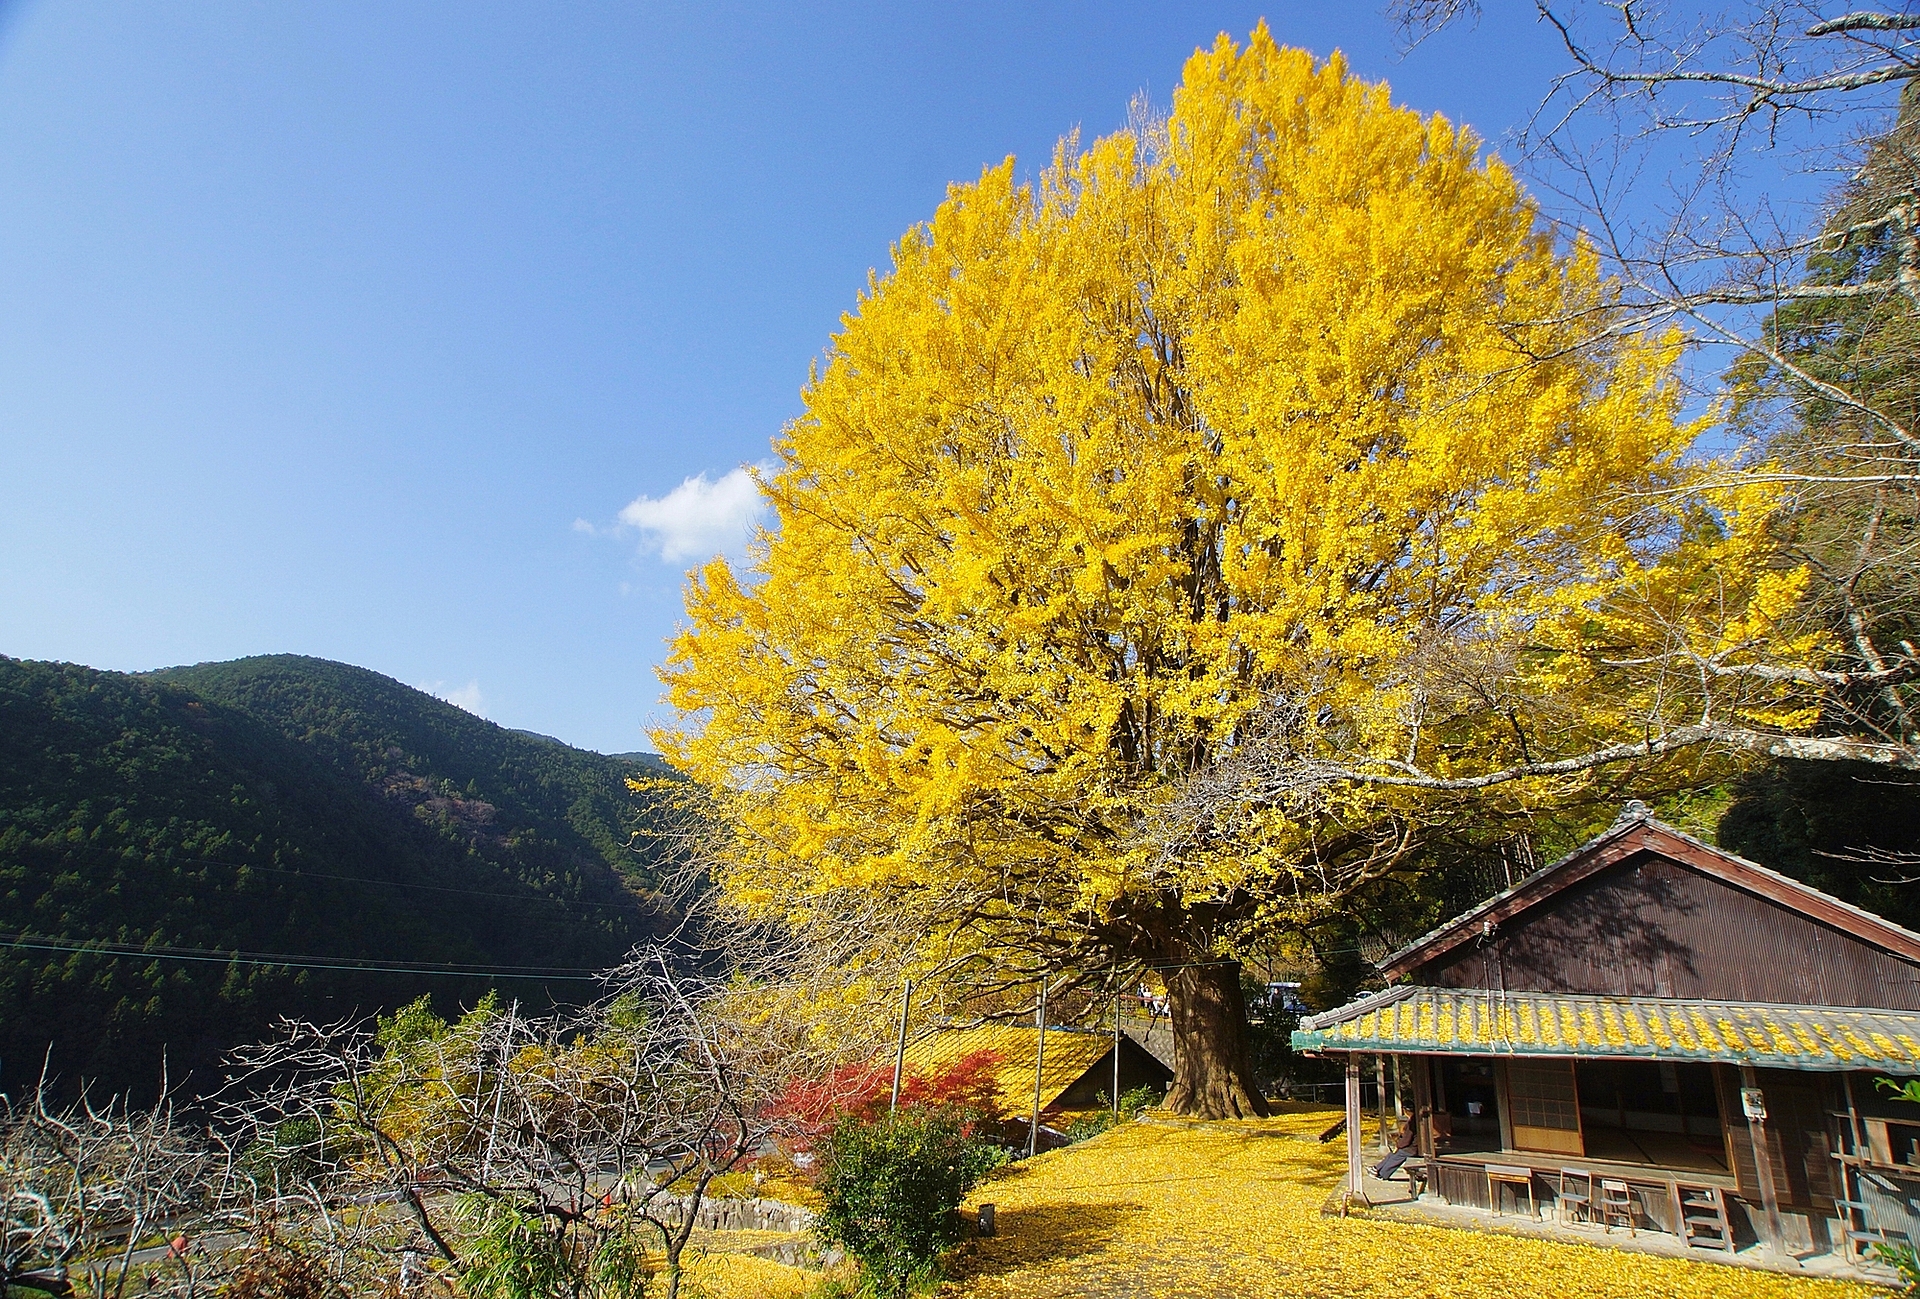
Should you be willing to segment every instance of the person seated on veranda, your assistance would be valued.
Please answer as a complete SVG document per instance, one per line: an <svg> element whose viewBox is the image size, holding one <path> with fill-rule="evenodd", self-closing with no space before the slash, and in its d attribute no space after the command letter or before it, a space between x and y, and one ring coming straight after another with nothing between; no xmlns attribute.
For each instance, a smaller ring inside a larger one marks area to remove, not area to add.
<svg viewBox="0 0 1920 1299"><path fill-rule="evenodd" d="M1411 1115L1403 1119L1397 1133L1395 1149L1374 1169L1375 1178L1388 1181L1407 1161L1418 1153L1416 1121Z"/></svg>

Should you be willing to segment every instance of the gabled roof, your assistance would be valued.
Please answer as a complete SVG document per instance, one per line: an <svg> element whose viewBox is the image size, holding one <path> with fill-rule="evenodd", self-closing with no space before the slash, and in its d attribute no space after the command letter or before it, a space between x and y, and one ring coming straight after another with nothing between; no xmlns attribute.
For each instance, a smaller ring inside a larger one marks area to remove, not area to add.
<svg viewBox="0 0 1920 1299"><path fill-rule="evenodd" d="M1715 1000L1439 989L1403 985L1378 992L1337 1010L1304 1019L1290 1041L1300 1052L1361 1052L1713 1062L1819 1071L1867 1069L1906 1076L1920 1074L1920 1012L1839 1007L1785 1006Z"/></svg>
<svg viewBox="0 0 1920 1299"><path fill-rule="evenodd" d="M1033 1104L1039 1032L1034 1026L990 1025L980 1027L934 1029L911 1043L904 1056L904 1069L907 1074L931 1074L955 1064L967 1056L983 1050L994 1052L998 1058L993 1074L1004 1108L1011 1113L1023 1113ZM1046 1033L1044 1066L1041 1071L1041 1109L1048 1109L1092 1068L1108 1058L1113 1048L1113 1032L1049 1026Z"/></svg>
<svg viewBox="0 0 1920 1299"><path fill-rule="evenodd" d="M1753 862L1718 849L1654 819L1644 804L1629 803L1621 818L1600 835L1563 858L1389 956L1380 968L1383 978L1393 980L1541 904L1574 885L1643 852L1657 854L1825 924L1910 961L1920 963L1920 934Z"/></svg>

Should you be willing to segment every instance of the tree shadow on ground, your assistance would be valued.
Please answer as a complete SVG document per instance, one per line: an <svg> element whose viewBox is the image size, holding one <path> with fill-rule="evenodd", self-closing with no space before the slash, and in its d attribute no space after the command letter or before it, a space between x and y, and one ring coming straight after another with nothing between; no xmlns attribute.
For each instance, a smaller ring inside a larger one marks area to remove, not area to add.
<svg viewBox="0 0 1920 1299"><path fill-rule="evenodd" d="M1157 1185L1189 1181L1215 1181L1229 1171L1245 1180L1249 1186L1323 1188L1330 1193L1338 1182L1343 1170L1337 1155L1345 1146L1331 1147L1318 1142L1312 1132L1280 1130L1270 1126L1236 1125L1228 1122L1186 1123L1157 1121L1151 1126L1163 1129L1153 1144L1179 1145L1186 1129L1198 1127L1221 1139L1221 1144L1208 1151L1204 1161L1189 1173L1155 1180ZM1303 1148L1301 1156L1277 1163L1270 1142L1287 1142ZM1369 1166L1383 1155L1370 1149L1367 1158ZM1316 1109L1301 1111L1316 1120L1323 1115Z"/></svg>
<svg viewBox="0 0 1920 1299"><path fill-rule="evenodd" d="M947 1269L948 1276L958 1281L1015 1272L1051 1262L1088 1257L1111 1245L1119 1223L1144 1208L1137 1203L1102 1204L1058 1203L1003 1209L997 1218L995 1236L972 1238L956 1252Z"/></svg>
<svg viewBox="0 0 1920 1299"><path fill-rule="evenodd" d="M1337 1161L1315 1138L1326 1117L1322 1107L1301 1107L1293 1124L1277 1125L1271 1120L1241 1124L1158 1119L1093 1138L1083 1153L1096 1161L1084 1171L1057 1163L1060 1153L1007 1167L975 1190L970 1200L998 1205L997 1235L971 1240L949 1260L948 1274L964 1293L968 1282L1018 1278L1051 1295L1045 1278L1056 1274L1049 1265L1072 1263L1073 1293L1112 1299L1156 1294L1152 1287L1174 1275L1211 1269L1207 1260L1159 1258L1151 1241L1137 1240L1130 1223L1154 1216L1164 1200L1181 1201L1227 1178L1251 1196L1300 1206L1301 1212L1315 1212L1339 1179ZM1125 1143L1125 1171L1098 1167L1098 1145L1117 1140ZM1196 1129L1215 1138L1203 1148L1193 1147ZM1221 1296L1233 1294L1232 1285L1222 1280Z"/></svg>

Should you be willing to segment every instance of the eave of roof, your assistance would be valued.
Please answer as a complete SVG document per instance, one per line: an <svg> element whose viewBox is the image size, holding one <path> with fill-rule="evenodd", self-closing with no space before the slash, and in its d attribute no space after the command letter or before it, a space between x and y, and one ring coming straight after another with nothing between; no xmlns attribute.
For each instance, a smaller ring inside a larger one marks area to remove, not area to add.
<svg viewBox="0 0 1920 1299"><path fill-rule="evenodd" d="M1920 964L1920 934L1744 858L1725 852L1657 820L1643 809L1625 814L1606 831L1539 871L1388 956L1379 969L1390 982L1482 933L1487 925L1504 923L1569 887L1640 852L1653 851L1815 919Z"/></svg>
<svg viewBox="0 0 1920 1299"><path fill-rule="evenodd" d="M1816 1071L1869 1070L1898 1075L1920 1075L1920 1012L1703 1000L1497 992L1402 986L1378 992L1332 1012L1304 1019L1292 1038L1294 1049L1307 1052L1355 1052L1711 1062Z"/></svg>

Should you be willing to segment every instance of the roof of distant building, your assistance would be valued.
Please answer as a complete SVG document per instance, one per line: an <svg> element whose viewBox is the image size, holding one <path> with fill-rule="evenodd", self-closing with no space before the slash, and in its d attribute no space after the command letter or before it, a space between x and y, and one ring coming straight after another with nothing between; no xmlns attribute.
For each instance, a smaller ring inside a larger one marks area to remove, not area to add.
<svg viewBox="0 0 1920 1299"><path fill-rule="evenodd" d="M904 1070L907 1074L927 1075L950 1067L980 1050L996 1054L995 1080L1005 1111L1016 1114L1027 1111L1033 1105L1039 1031L1033 1026L989 1025L976 1027L935 1029L912 1042L905 1053ZM1040 1079L1041 1109L1049 1108L1094 1066L1108 1059L1114 1040L1111 1030L1101 1031L1049 1026L1045 1038L1045 1057Z"/></svg>

